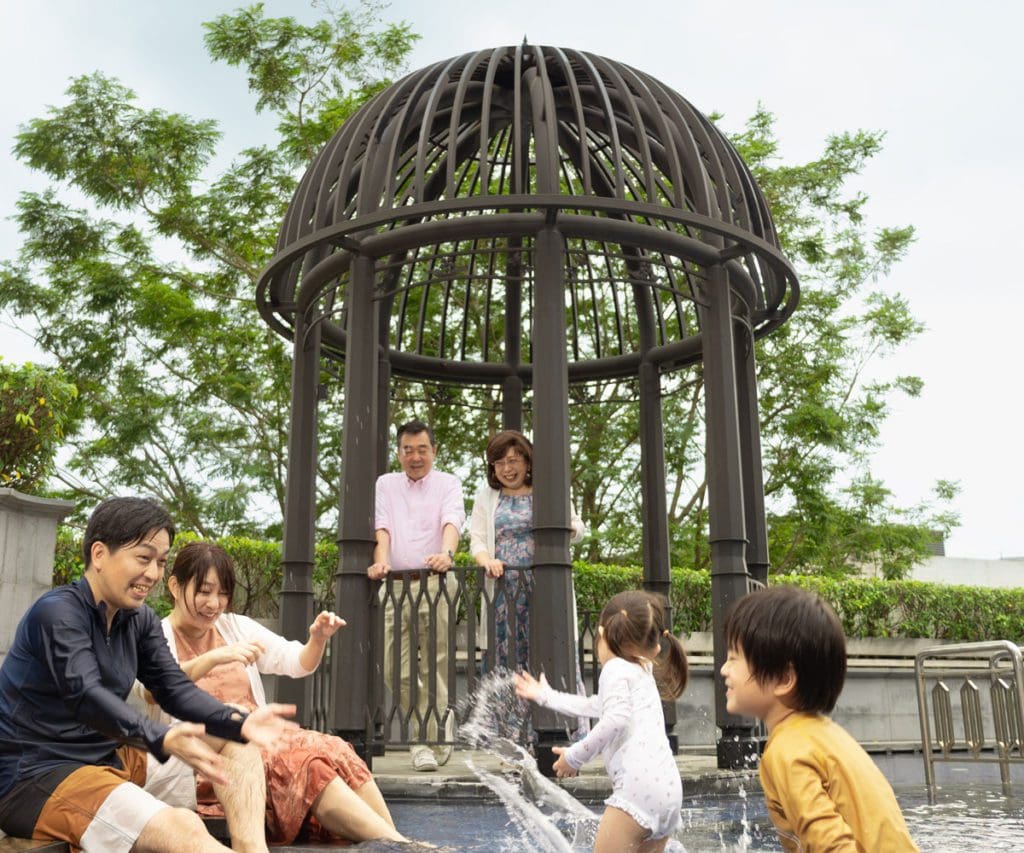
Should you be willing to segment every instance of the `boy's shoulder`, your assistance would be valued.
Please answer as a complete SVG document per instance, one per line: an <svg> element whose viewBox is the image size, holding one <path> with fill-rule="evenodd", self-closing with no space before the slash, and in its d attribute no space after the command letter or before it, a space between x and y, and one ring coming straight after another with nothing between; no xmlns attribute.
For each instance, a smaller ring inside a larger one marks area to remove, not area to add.
<svg viewBox="0 0 1024 853"><path fill-rule="evenodd" d="M769 736L762 761L767 767L780 766L802 756L813 763L829 762L840 756L847 761L873 763L865 750L844 728L825 715L813 713L797 712L776 726Z"/></svg>

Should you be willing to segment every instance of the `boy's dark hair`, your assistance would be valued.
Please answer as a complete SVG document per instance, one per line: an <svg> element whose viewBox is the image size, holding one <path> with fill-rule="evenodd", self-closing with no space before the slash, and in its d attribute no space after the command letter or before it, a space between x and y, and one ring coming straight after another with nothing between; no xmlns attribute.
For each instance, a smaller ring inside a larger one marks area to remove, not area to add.
<svg viewBox="0 0 1024 853"><path fill-rule="evenodd" d="M823 713L831 712L843 688L847 665L845 637L839 618L827 602L814 594L789 585L778 585L748 594L733 604L726 618L725 637L728 648L741 651L754 678L762 685L782 679L791 665L796 678L794 697L796 710Z"/></svg>
<svg viewBox="0 0 1024 853"><path fill-rule="evenodd" d="M95 508L88 521L82 544L84 564L87 569L90 565L92 544L102 542L113 552L127 546L133 546L141 542L150 532L166 529L172 544L176 534L176 530L170 515L164 506L152 498L126 497L115 497L103 501Z"/></svg>
<svg viewBox="0 0 1024 853"><path fill-rule="evenodd" d="M180 586L182 603L190 612L195 613L194 602L196 593L205 580L209 568L215 569L221 590L229 595L227 610L231 610L236 583L236 577L232 560L222 547L212 542L198 541L184 545L177 553L169 575L175 578ZM195 584L192 591L193 598L191 604L186 597L186 591L189 583L194 580Z"/></svg>
<svg viewBox="0 0 1024 853"><path fill-rule="evenodd" d="M688 677L688 664L682 644L665 626L665 602L661 596L645 591L623 591L612 597L602 611L599 620L605 642L613 655L640 664L639 657L657 646L659 652L654 663L654 675L663 699L675 700L684 691Z"/></svg>
<svg viewBox="0 0 1024 853"><path fill-rule="evenodd" d="M401 425L397 428L396 439L396 444L400 446L402 437L404 434L417 435L424 432L428 434L429 440L432 447L436 447L436 441L432 427L420 420L415 419Z"/></svg>
<svg viewBox="0 0 1024 853"><path fill-rule="evenodd" d="M485 455L487 462L486 478L489 485L495 489L501 488L501 484L497 478L495 471L495 464L506 455L509 449L513 448L524 457L526 464L526 469L525 485L532 485L533 481L532 471L533 457L533 447L531 442L520 432L516 430L505 430L498 433L491 438L485 450Z"/></svg>

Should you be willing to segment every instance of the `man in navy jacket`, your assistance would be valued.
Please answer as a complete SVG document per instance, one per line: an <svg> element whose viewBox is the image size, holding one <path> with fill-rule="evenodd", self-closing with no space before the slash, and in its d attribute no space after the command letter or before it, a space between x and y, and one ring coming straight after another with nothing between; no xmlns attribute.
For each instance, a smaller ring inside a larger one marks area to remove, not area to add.
<svg viewBox="0 0 1024 853"><path fill-rule="evenodd" d="M22 618L0 672L0 828L12 835L68 842L87 851L130 851L223 850L193 812L166 806L145 790L147 750L161 760L179 759L210 778L223 796L234 849L263 851L264 772L256 746L271 747L280 734L296 725L284 718L294 713L293 706L271 705L247 715L224 705L196 687L170 655L156 615L143 601L162 576L176 529L165 509L153 499L115 498L101 503L90 518L82 545L86 571L78 582L46 592ZM137 678L175 718L191 721L170 727L153 721L124 702Z"/></svg>

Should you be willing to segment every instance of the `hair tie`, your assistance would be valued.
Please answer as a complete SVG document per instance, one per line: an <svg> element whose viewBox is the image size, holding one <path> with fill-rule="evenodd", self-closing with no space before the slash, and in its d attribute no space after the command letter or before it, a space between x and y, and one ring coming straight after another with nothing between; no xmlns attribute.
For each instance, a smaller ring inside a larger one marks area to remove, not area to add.
<svg viewBox="0 0 1024 853"><path fill-rule="evenodd" d="M620 611L619 611L623 616L628 618L628 615L626 610L624 609L620 609Z"/></svg>
<svg viewBox="0 0 1024 853"><path fill-rule="evenodd" d="M667 638L671 637L671 633L668 629L664 629L662 632L662 636L666 638Z"/></svg>

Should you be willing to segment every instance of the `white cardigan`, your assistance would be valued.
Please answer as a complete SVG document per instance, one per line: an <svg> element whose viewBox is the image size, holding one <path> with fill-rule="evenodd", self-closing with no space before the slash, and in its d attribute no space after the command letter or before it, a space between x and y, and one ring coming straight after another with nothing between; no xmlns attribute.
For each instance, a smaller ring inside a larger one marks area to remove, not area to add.
<svg viewBox="0 0 1024 853"><path fill-rule="evenodd" d="M261 674L284 675L294 678L306 677L314 671L304 668L298 659L305 644L298 641L289 641L247 616L226 612L217 619L215 626L227 644L249 641L259 641L266 650L255 663L245 667L254 699L258 707L266 706L267 702ZM170 651L175 660L179 659L174 632L169 617L165 617L161 623ZM164 712L156 705L148 705L148 714L168 725L176 721Z"/></svg>
<svg viewBox="0 0 1024 853"><path fill-rule="evenodd" d="M495 515L501 491L493 487L484 479L474 498L470 522L470 554L475 558L480 551L486 551L493 559L495 551ZM570 541L574 543L580 541L587 532L586 526L576 512L575 508L571 506L571 519L572 533Z"/></svg>
<svg viewBox="0 0 1024 853"><path fill-rule="evenodd" d="M470 553L474 560L480 551L486 551L492 559L495 554L495 515L501 493L500 489L493 488L485 479L478 489L474 498L470 522ZM487 639L491 614L489 609L481 599L481 611L477 629L477 646L482 649L487 648ZM572 533L570 541L574 543L580 541L587 532L586 526L578 515L574 507L570 506ZM488 575L484 580L486 599L493 601L494 591L494 579ZM572 602L574 625L576 620L576 605L574 592Z"/></svg>

